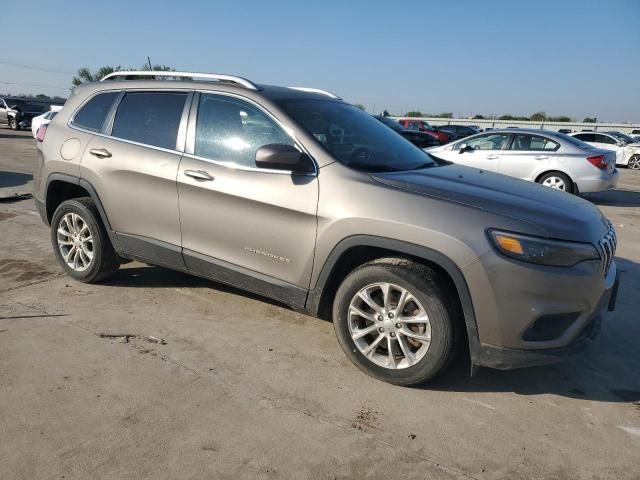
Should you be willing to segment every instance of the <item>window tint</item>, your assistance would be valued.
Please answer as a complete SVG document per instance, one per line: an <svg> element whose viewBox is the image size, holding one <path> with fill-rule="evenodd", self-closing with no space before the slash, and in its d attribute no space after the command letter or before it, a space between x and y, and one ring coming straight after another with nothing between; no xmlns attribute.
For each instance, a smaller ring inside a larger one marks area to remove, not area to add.
<svg viewBox="0 0 640 480"><path fill-rule="evenodd" d="M534 151L555 150L559 148L559 144L545 137L535 135L523 134L516 134L509 150L528 151Z"/></svg>
<svg viewBox="0 0 640 480"><path fill-rule="evenodd" d="M466 139L456 145L454 149L459 149L461 145L465 144L477 150L498 150L502 149L508 137L508 133L490 133L492 134L483 135L470 139Z"/></svg>
<svg viewBox="0 0 640 480"><path fill-rule="evenodd" d="M178 130L187 93L168 93L142 92L140 93L127 93L118 106L113 125L112 136L145 144L168 149L175 149Z"/></svg>
<svg viewBox="0 0 640 480"><path fill-rule="evenodd" d="M594 134L588 133L582 133L574 136L574 138L576 138L582 141L587 142L595 142L595 138Z"/></svg>
<svg viewBox="0 0 640 480"><path fill-rule="evenodd" d="M219 161L250 167L256 167L255 156L257 149L267 144L282 144L295 145L294 141L269 117L259 109L245 102L233 98L209 94L201 94L199 103L196 126L195 155Z"/></svg>
<svg viewBox="0 0 640 480"><path fill-rule="evenodd" d="M614 144L616 143L615 139L610 137L606 135L598 134L594 134L595 139L594 141L598 143L609 144Z"/></svg>
<svg viewBox="0 0 640 480"><path fill-rule="evenodd" d="M76 114L73 120L73 124L80 127L97 132L100 130L107 115L114 101L119 94L119 92L105 92L95 96L86 103Z"/></svg>

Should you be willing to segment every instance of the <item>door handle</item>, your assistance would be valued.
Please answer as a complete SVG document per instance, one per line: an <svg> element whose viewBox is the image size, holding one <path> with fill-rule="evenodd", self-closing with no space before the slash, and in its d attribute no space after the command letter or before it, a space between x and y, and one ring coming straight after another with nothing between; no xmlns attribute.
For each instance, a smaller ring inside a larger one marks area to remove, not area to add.
<svg viewBox="0 0 640 480"><path fill-rule="evenodd" d="M542 155L536 155L534 158L534 159L539 160L543 160L548 159L548 156Z"/></svg>
<svg viewBox="0 0 640 480"><path fill-rule="evenodd" d="M107 150L103 148L92 148L94 149L90 149L89 153L99 158L108 158L112 157L112 154Z"/></svg>
<svg viewBox="0 0 640 480"><path fill-rule="evenodd" d="M213 181L214 177L209 174L205 171L201 170L185 170L184 173L185 175L193 178L199 181Z"/></svg>
<svg viewBox="0 0 640 480"><path fill-rule="evenodd" d="M490 159L495 159L499 158L499 155L489 155L485 158Z"/></svg>

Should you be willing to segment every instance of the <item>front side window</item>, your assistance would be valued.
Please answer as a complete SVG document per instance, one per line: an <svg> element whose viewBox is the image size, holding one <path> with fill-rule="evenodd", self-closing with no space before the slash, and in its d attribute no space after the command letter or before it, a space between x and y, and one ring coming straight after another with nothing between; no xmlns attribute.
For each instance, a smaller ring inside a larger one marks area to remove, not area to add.
<svg viewBox="0 0 640 480"><path fill-rule="evenodd" d="M372 172L402 171L436 166L437 164L427 153L415 146L368 114L351 105L330 100L308 99L294 100L280 100L281 106L298 124L318 141L335 159L352 168Z"/></svg>
<svg viewBox="0 0 640 480"><path fill-rule="evenodd" d="M489 133L491 134L481 135L470 139L466 139L463 141L458 143L454 149L459 149L462 145L466 145L476 150L501 150L505 144L508 138L508 133Z"/></svg>
<svg viewBox="0 0 640 480"><path fill-rule="evenodd" d="M175 150L178 130L187 94L183 92L137 92L126 94L118 106L113 125L111 135L115 137L162 148Z"/></svg>
<svg viewBox="0 0 640 480"><path fill-rule="evenodd" d="M96 132L100 131L106 117L119 93L120 92L106 92L97 95L90 99L75 115L72 122L76 126Z"/></svg>
<svg viewBox="0 0 640 480"><path fill-rule="evenodd" d="M273 144L282 144L295 145L293 139L289 136L266 114L259 109L246 102L230 97L212 94L200 94L196 124L195 155L213 160L246 167L256 167L255 158L257 150L264 145Z"/></svg>
<svg viewBox="0 0 640 480"><path fill-rule="evenodd" d="M559 144L545 137L536 135L522 134L516 134L509 150L524 151L553 151L559 149Z"/></svg>

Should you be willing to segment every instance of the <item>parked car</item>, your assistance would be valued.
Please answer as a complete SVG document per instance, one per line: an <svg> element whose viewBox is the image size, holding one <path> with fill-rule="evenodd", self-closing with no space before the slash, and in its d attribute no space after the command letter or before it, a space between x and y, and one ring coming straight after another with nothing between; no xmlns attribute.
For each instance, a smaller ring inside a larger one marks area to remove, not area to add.
<svg viewBox="0 0 640 480"><path fill-rule="evenodd" d="M154 79L165 72L113 72L101 81L76 87L63 109L48 126L39 128L34 186L34 201L44 221L50 226L52 247L62 270L80 282L99 282L113 275L126 259L135 259L227 283L279 301L301 312L332 319L338 340L347 357L369 375L401 386L426 382L444 369L462 348L469 349L472 365L504 369L553 362L588 345L599 332L603 309L614 304L618 275L615 260L615 228L592 203L577 197L476 168L438 162L368 114L325 91L260 85L236 76L173 71L170 76L186 80ZM265 318L262 330L277 328ZM127 80L130 75L152 78Z"/></svg>
<svg viewBox="0 0 640 480"><path fill-rule="evenodd" d="M56 116L57 112L55 111L49 111L45 113L35 117L31 121L31 128L33 137L35 138L38 130L41 125L46 125Z"/></svg>
<svg viewBox="0 0 640 480"><path fill-rule="evenodd" d="M457 139L456 135L454 133L434 128L427 122L423 120L405 119L399 119L398 123L409 130L425 132L430 134L437 138L441 145L446 144Z"/></svg>
<svg viewBox="0 0 640 480"><path fill-rule="evenodd" d="M422 149L441 145L439 142L434 136L427 133L426 132L414 131L409 130L403 127L396 121L388 117L380 116L378 115L374 117L387 126L398 133L417 147Z"/></svg>
<svg viewBox="0 0 640 480"><path fill-rule="evenodd" d="M597 148L613 150L616 155L616 165L627 166L631 169L640 170L640 143L638 143L632 138L618 132L580 132L572 134L572 136Z"/></svg>
<svg viewBox="0 0 640 480"><path fill-rule="evenodd" d="M0 124L7 125L14 130L18 130L30 127L32 118L41 114L43 110L41 106L32 104L25 100L11 97L6 97L4 98L0 98Z"/></svg>
<svg viewBox="0 0 640 480"><path fill-rule="evenodd" d="M566 128L562 128L558 129L558 131L559 133L568 134L572 133L572 129Z"/></svg>
<svg viewBox="0 0 640 480"><path fill-rule="evenodd" d="M476 135L449 145L428 149L430 154L445 160L534 182L570 193L603 191L615 188L618 180L618 173L615 167L615 154L609 150L597 149L574 138L557 132L535 129L522 129L514 130L504 129Z"/></svg>
<svg viewBox="0 0 640 480"><path fill-rule="evenodd" d="M433 128L443 131L453 133L456 137L456 139L460 139L468 137L475 134L479 133L479 130L468 126L460 125L443 125L441 126L437 126Z"/></svg>
<svg viewBox="0 0 640 480"><path fill-rule="evenodd" d="M640 129L633 129L631 132L630 136L640 136Z"/></svg>

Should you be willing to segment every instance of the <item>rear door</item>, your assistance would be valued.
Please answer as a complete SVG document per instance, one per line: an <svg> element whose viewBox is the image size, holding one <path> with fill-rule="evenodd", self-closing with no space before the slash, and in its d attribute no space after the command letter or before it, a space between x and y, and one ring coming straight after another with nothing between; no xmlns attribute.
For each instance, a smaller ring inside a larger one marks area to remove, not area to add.
<svg viewBox="0 0 640 480"><path fill-rule="evenodd" d="M304 304L309 283L316 237L316 216L318 197L318 180L316 175L294 175L290 172L263 169L256 166L255 157L258 147L269 144L287 144L296 146L296 142L268 112L249 100L220 93L197 93L190 116L187 149L178 171L178 184L183 251L186 264L194 273L216 279L267 295L290 304Z"/></svg>
<svg viewBox="0 0 640 480"><path fill-rule="evenodd" d="M126 91L114 106L110 123L92 138L84 153L81 164L81 175L94 186L106 211L112 229L117 233L118 239L125 251L170 266L183 266L180 248L181 243L176 178L182 147L178 138L180 129L183 123L182 145L186 126L188 91Z"/></svg>
<svg viewBox="0 0 640 480"><path fill-rule="evenodd" d="M503 149L507 144L509 137L509 133L504 133L498 132L484 134L457 142L444 158L453 162L494 172L498 172ZM462 146L471 147L473 150L463 151Z"/></svg>
<svg viewBox="0 0 640 480"><path fill-rule="evenodd" d="M503 174L526 180L531 180L535 178L539 172L544 171L549 163L554 159L555 153L559 148L560 144L544 136L525 133L514 133L508 148L503 151L500 163L499 172Z"/></svg>

